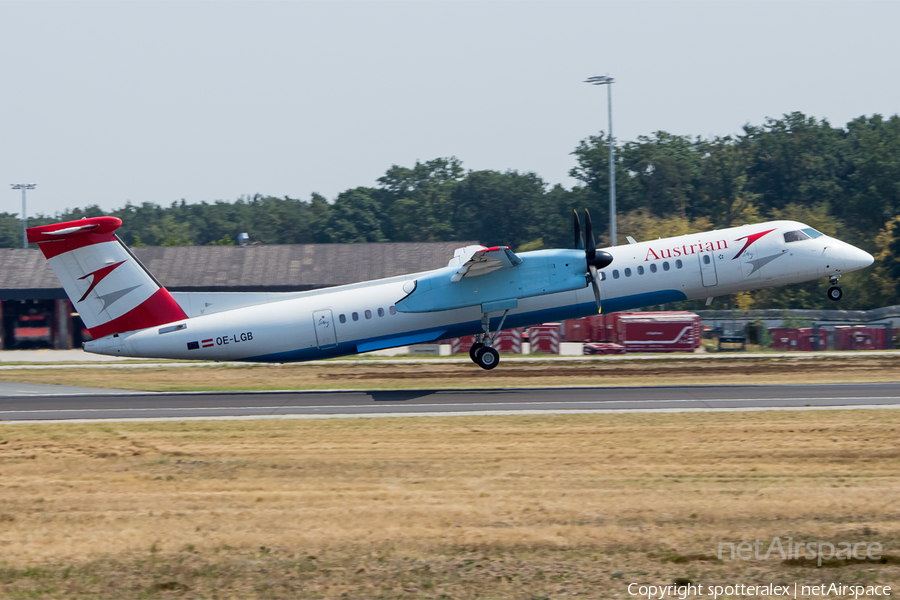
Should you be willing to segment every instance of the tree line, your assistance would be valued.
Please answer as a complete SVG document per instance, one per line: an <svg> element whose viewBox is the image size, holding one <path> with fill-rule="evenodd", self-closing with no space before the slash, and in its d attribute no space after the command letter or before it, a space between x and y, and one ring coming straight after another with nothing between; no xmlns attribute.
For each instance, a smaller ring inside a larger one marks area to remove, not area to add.
<svg viewBox="0 0 900 600"><path fill-rule="evenodd" d="M797 112L757 125L745 125L741 134L708 139L660 132L625 142L614 140L619 244L629 235L640 241L774 219L795 219L875 254L877 264L861 273L844 276L842 308L862 309L899 303L900 257L900 116L861 116L841 128ZM345 190L331 202L315 192L308 200L257 195L230 202L127 205L107 214L95 205L29 220L30 225L109 214L123 219L120 235L130 245L184 245L233 244L239 232L247 232L252 242L263 244L399 242L471 240L523 250L572 246L572 209L590 209L600 244L608 244L609 139L602 133L584 140L573 150L574 166L569 173L578 183L570 189L546 182L535 172L466 170L459 158L439 158L407 167L392 165L373 186ZM823 294L829 283L824 280L717 300L716 306L743 308L836 308ZM16 213L0 213L0 247L21 247L21 225Z"/></svg>

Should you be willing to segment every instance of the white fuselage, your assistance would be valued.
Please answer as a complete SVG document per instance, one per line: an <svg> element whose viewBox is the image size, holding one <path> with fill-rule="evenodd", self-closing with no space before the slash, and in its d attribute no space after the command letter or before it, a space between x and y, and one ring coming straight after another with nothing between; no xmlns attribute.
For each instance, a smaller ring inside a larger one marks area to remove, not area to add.
<svg viewBox="0 0 900 600"><path fill-rule="evenodd" d="M190 319L163 326L108 336L85 344L85 351L121 356L234 361L290 362L338 356L481 333L481 304L459 309L409 313L397 311L394 305L408 294L403 287L423 274L411 275L295 294L173 294ZM808 227L797 222L781 221L606 248L615 260L602 271L601 292L603 313L686 300L711 297L839 275L868 266L873 258L866 252L828 236L787 242L784 234ZM512 328L596 314L597 308L589 284L581 290L519 298L517 308L510 310L503 328ZM490 328L499 327L501 313L491 313ZM529 253L518 255L527 261Z"/></svg>

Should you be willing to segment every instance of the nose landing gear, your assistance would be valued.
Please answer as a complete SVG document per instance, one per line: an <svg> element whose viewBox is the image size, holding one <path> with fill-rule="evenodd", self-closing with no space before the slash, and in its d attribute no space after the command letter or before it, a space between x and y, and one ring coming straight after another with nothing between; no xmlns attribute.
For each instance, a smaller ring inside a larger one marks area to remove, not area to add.
<svg viewBox="0 0 900 600"><path fill-rule="evenodd" d="M827 296L830 300L834 301L838 301L842 298L843 294L841 287L838 286L840 275L835 275L830 278L830 282L832 286L827 290Z"/></svg>

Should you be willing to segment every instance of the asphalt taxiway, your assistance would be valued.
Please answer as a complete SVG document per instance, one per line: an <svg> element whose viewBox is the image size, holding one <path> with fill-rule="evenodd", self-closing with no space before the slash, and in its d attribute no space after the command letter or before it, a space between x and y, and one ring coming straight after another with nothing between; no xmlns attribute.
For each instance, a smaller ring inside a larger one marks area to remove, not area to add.
<svg viewBox="0 0 900 600"><path fill-rule="evenodd" d="M801 385L531 388L455 390L399 390L355 391L351 390L255 392L181 393L124 392L119 390L84 390L80 388L3 383L0 387L0 421L15 422L90 420L125 420L313 418L519 414L721 411L838 409L843 408L900 408L900 383Z"/></svg>

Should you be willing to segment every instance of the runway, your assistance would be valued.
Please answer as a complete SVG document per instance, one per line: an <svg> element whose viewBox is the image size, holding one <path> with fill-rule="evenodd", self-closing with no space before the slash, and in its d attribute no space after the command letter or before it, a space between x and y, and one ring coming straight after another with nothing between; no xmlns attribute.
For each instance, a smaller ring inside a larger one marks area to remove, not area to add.
<svg viewBox="0 0 900 600"><path fill-rule="evenodd" d="M354 391L176 393L123 392L114 390L94 390L81 394L71 392L39 395L9 395L16 384L4 384L0 389L0 422L27 422L106 420L133 420L389 417L512 414L725 411L839 409L844 408L900 408L900 383L874 383L870 384L628 387L540 388L510 389Z"/></svg>

